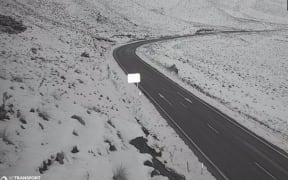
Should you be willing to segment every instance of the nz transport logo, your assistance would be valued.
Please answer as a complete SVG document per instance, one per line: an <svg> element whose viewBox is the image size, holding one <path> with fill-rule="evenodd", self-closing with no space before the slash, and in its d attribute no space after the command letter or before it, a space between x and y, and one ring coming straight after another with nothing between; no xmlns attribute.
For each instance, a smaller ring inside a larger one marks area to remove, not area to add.
<svg viewBox="0 0 288 180"><path fill-rule="evenodd" d="M7 176L9 177L5 176L2 176L0 179L1 180L40 180L41 177L39 176Z"/></svg>
<svg viewBox="0 0 288 180"><path fill-rule="evenodd" d="M2 176L0 180L7 180L9 179L5 176Z"/></svg>

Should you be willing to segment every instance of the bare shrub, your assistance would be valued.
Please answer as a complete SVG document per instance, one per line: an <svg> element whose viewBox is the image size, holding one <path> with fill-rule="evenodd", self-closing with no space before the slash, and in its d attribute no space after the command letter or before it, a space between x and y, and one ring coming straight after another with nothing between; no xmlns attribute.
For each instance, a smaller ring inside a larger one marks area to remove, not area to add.
<svg viewBox="0 0 288 180"><path fill-rule="evenodd" d="M40 117L44 120L49 121L50 117L48 113L44 111L37 109L38 115Z"/></svg>
<svg viewBox="0 0 288 180"><path fill-rule="evenodd" d="M71 116L72 119L76 119L78 122L84 126L85 126L85 122L82 117L81 117L77 115L75 115Z"/></svg>
<svg viewBox="0 0 288 180"><path fill-rule="evenodd" d="M79 136L79 135L76 130L73 130L72 134L75 136Z"/></svg>
<svg viewBox="0 0 288 180"><path fill-rule="evenodd" d="M113 176L113 180L128 180L127 175L127 173L126 168L121 165L122 166L120 166L117 168L116 169Z"/></svg>
<svg viewBox="0 0 288 180"><path fill-rule="evenodd" d="M39 122L38 124L42 130L44 130L44 126Z"/></svg>
<svg viewBox="0 0 288 180"><path fill-rule="evenodd" d="M2 101L2 105L0 107L0 120L2 121L6 119L10 119L8 115L7 116L7 112L5 108L6 104L6 101L12 97L12 95L10 95L6 92L3 93Z"/></svg>
<svg viewBox="0 0 288 180"><path fill-rule="evenodd" d="M216 31L214 29L200 28L202 29L198 29L195 33L196 34L201 34L212 33Z"/></svg>
<svg viewBox="0 0 288 180"><path fill-rule="evenodd" d="M77 146L73 146L72 151L71 149L71 153L78 153L79 151L78 147Z"/></svg>
<svg viewBox="0 0 288 180"><path fill-rule="evenodd" d="M4 92L2 96L3 96L2 99L3 103L2 106L5 107L6 103L6 101L12 97L12 95L10 95L6 92Z"/></svg>
<svg viewBox="0 0 288 180"><path fill-rule="evenodd" d="M81 55L81 57L84 57L89 58L90 57L89 53L85 52L84 51Z"/></svg>
<svg viewBox="0 0 288 180"><path fill-rule="evenodd" d="M24 82L23 79L23 77L17 76L15 75L14 77L13 75L11 81L20 83Z"/></svg>
<svg viewBox="0 0 288 180"><path fill-rule="evenodd" d="M0 14L0 31L5 33L14 34L20 33L26 30L28 28L26 27L25 27L21 21L17 21L13 18L9 16L7 16Z"/></svg>
<svg viewBox="0 0 288 180"><path fill-rule="evenodd" d="M6 130L6 127L2 133L1 137L3 141L4 142L8 145L14 145L14 144L10 138L8 136L6 132L7 128Z"/></svg>
<svg viewBox="0 0 288 180"><path fill-rule="evenodd" d="M65 155L64 152L58 152L56 155L55 161L57 161L61 164L64 164L64 159Z"/></svg>
<svg viewBox="0 0 288 180"><path fill-rule="evenodd" d="M5 106L0 106L0 121L4 121L6 118L7 120L10 119L8 115L7 116L7 112L4 107Z"/></svg>
<svg viewBox="0 0 288 180"><path fill-rule="evenodd" d="M179 70L174 63L173 65L172 65L169 67L167 67L167 70L171 72L173 72L177 74L178 74Z"/></svg>

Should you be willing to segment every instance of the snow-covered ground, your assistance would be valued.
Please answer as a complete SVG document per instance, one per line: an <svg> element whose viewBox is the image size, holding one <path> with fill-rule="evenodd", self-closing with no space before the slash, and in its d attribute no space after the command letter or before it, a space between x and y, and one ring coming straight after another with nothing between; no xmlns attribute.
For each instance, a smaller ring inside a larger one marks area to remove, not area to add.
<svg viewBox="0 0 288 180"><path fill-rule="evenodd" d="M281 27L287 27L288 19L286 0L157 0L157 3L153 0L134 0L147 9L161 15L164 15L170 18L169 25L166 20L161 19L161 22L158 22L159 18L147 18L151 23L155 23L157 28L159 24L165 28L168 26L168 30L176 29L174 21L175 20L182 23L186 23L182 32L188 30L192 24L195 27L218 27L225 28L230 27L244 29L257 29ZM134 12L131 16L135 16ZM177 29L181 28L177 25ZM115 0L118 1L122 0Z"/></svg>
<svg viewBox="0 0 288 180"><path fill-rule="evenodd" d="M112 51L115 46L134 39L165 34L175 34L182 29L183 25L179 25L177 20L171 20L180 28L169 31L152 27L157 23L144 25L145 16L151 13L139 14L134 22L126 13L128 6L133 7L133 3L129 1L109 1L51 0L43 1L17 0L10 1L0 0L0 11L0 98L0 176L41 176L41 179L114 179L124 173L127 179L168 179L148 165L152 160L152 156L146 153L142 153L130 144L131 140L142 136L146 138L150 147L161 153L157 158L169 169L189 179L214 179L206 169L201 175L201 164L196 157L144 96L139 96L137 88L133 85L128 85L125 75L112 57ZM25 28L19 28L22 20ZM14 22L10 17L20 22ZM143 22L138 21L142 16ZM123 6L122 12L119 3Z"/></svg>
<svg viewBox="0 0 288 180"><path fill-rule="evenodd" d="M151 168L152 155L141 153L129 142L140 136L146 137L149 146L161 155L156 157L163 165L188 179L214 179L206 169L201 175L201 164L193 153L159 114L144 96L139 96L135 86L127 84L126 76L112 57L112 50L117 46L132 40L170 35L194 33L198 28L232 29L261 29L284 28L287 21L286 9L282 10L283 1L246 1L172 0L95 0L0 0L0 152L0 177L7 176L40 175L42 179L113 179L124 174L129 179L168 179ZM195 39L179 42L170 42L173 44L162 45L160 50L172 46L178 50L175 55L169 50L169 57L176 57L187 50L186 46L195 49L193 45ZM267 95L261 94L256 96L270 98L276 108L286 102L287 90L281 93L278 86ZM224 42L214 37L210 37L201 44L202 39L198 39L198 45L204 52L208 40L212 49L219 44L229 46L228 42ZM286 44L285 34L273 35L267 34L263 42L265 46L270 42ZM238 36L241 40L222 35L238 49L239 42L257 45L249 36ZM284 65L264 64L266 66L281 67L283 71L277 70L276 74L285 71L286 61L281 61ZM237 86L243 86L247 83L258 83L258 76L252 81L243 81ZM190 76L186 66L181 66L180 74L186 72L185 76ZM259 92L269 89L267 84L257 86ZM218 81L211 79L206 86L213 87ZM263 81L278 85L272 80L279 75L271 75L271 79ZM270 112L284 111L281 109L273 110L272 106L267 106ZM255 59L256 70L260 68L259 59ZM262 41L262 35L257 35L254 40ZM240 50L246 53L253 53L244 47ZM236 101L231 107L240 106L241 102ZM201 60L194 66L201 68ZM219 67L228 60L219 61ZM213 92L222 97L225 93ZM252 84L251 94L256 94ZM280 95L284 96L283 100L277 101ZM266 48L275 53L270 45ZM235 89L231 92L227 89L230 93L239 93ZM258 105L263 100L257 98ZM9 17L15 19L18 23L13 22ZM175 61L178 67L182 63ZM240 71L244 76L251 76ZM230 67L224 71L232 71ZM279 45L279 51L284 48ZM21 28L21 21L25 24ZM283 86L288 85L285 80ZM259 50L258 54L264 57ZM210 52L217 53L215 49ZM285 114L279 118L287 117ZM150 51L147 46L146 51Z"/></svg>
<svg viewBox="0 0 288 180"><path fill-rule="evenodd" d="M223 34L204 36L196 36L188 38L145 45L141 47L137 50L138 55L152 65L155 66L163 73L222 111L228 114L241 123L268 140L288 151L288 78L288 63L287 59L288 55L288 40L287 31L281 31L277 32L253 33ZM173 64L178 68L178 75L166 69L172 66Z"/></svg>
<svg viewBox="0 0 288 180"><path fill-rule="evenodd" d="M183 20L190 20L205 24L216 25L204 29L224 30L223 26L252 31L235 34L219 33L215 35L201 36L194 36L189 38L172 40L168 41L145 45L137 50L138 55L153 66L176 82L219 109L229 115L242 124L266 139L285 150L288 151L288 115L287 111L288 105L288 76L287 72L288 67L287 58L288 38L287 34L288 24L287 2L283 0L276 1L268 0L259 1L257 0L230 0L204 1L200 3L195 0L186 0L177 5L172 12L180 11L174 14ZM177 75L166 69L174 64L179 71ZM193 11L183 9L179 9L180 7L192 7ZM260 30L265 32L257 32L252 30ZM195 2L196 6L188 2ZM209 9L205 15L205 9ZM272 29L278 31L268 31ZM182 6L180 4L186 4Z"/></svg>

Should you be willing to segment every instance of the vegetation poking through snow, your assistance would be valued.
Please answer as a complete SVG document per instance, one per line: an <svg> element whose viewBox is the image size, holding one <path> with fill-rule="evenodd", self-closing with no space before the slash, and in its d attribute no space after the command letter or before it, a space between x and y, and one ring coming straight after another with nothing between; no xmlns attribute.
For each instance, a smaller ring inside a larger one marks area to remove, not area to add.
<svg viewBox="0 0 288 180"><path fill-rule="evenodd" d="M75 129L74 129L72 133L74 136L79 136L79 135Z"/></svg>
<svg viewBox="0 0 288 180"><path fill-rule="evenodd" d="M5 106L0 106L0 121L2 121L6 119L9 119L9 115L8 117L7 112L4 107Z"/></svg>
<svg viewBox="0 0 288 180"><path fill-rule="evenodd" d="M155 149L154 149L150 147L147 143L148 140L146 138L142 137L138 137L136 138L131 140L130 143L132 145L140 151L140 153L146 153L151 155L152 157L152 162L150 161L146 161L143 163L146 167L147 166L154 168L150 175L152 177L160 175L165 176L170 180L183 180L187 179L183 175L179 174L172 169L165 166L157 157L161 157L162 155L161 149L158 153Z"/></svg>
<svg viewBox="0 0 288 180"><path fill-rule="evenodd" d="M198 29L195 33L196 34L204 34L211 33L215 32L215 29L201 28L202 29Z"/></svg>
<svg viewBox="0 0 288 180"><path fill-rule="evenodd" d="M8 145L15 145L13 141L9 138L7 131L7 128L5 128L3 132L1 133L3 134L0 134L3 141L5 143Z"/></svg>
<svg viewBox="0 0 288 180"><path fill-rule="evenodd" d="M57 155L51 155L47 160L43 160L39 168L38 167L38 171L42 174L49 169L50 165L51 167L56 160L58 163L63 165L64 164L64 160L65 156L64 152L59 152L57 153L55 154Z"/></svg>
<svg viewBox="0 0 288 180"><path fill-rule="evenodd" d="M168 71L173 72L176 74L178 74L179 70L174 63L173 65L172 65L168 67L167 68Z"/></svg>
<svg viewBox="0 0 288 180"><path fill-rule="evenodd" d="M77 115L75 115L71 116L72 119L76 119L78 122L84 126L85 126L85 122L82 117L81 117Z"/></svg>
<svg viewBox="0 0 288 180"><path fill-rule="evenodd" d="M114 144L113 145L111 141L106 139L107 140L103 141L109 145L109 151L116 151L117 150Z"/></svg>
<svg viewBox="0 0 288 180"><path fill-rule="evenodd" d="M176 34L193 34L196 30L194 22L199 22L196 26L212 23L207 29L228 27L255 28L259 29L264 27L262 22L252 21L247 24L234 18L226 18L226 13L215 14L214 8L220 1L212 4L206 0L200 3L193 3L186 1L175 6L175 0L160 1L156 3L152 0L138 1L134 4L129 0L99 0L71 1L47 0L43 1L20 0L16 1L0 1L0 39L0 95L6 92L6 96L1 100L0 111L0 174L13 171L14 174L31 174L36 169L48 179L105 179L113 177L113 168L122 163L125 167L125 179L147 180L152 176L160 176L150 179L163 179L161 176L173 177L171 167L179 174L183 174L189 179L214 179L209 173L200 174L198 159L195 156L144 96L139 96L136 87L127 84L125 75L113 58L112 51L118 45L140 39L172 36ZM146 154L142 154L129 144L129 140L144 136L142 146L148 146L154 150L153 155L162 155L157 162L158 156L154 158ZM184 72L182 66L175 62L162 64L166 71L171 65L174 73L180 75ZM189 173L185 170L187 161L194 166ZM143 165L145 161L150 161L150 168ZM186 65L190 63L191 58L185 58ZM264 23L265 27L270 28L273 24ZM114 173L114 180L119 177L118 173ZM169 15L171 7L175 13ZM169 49L178 50L172 52L179 52L177 47ZM77 118L70 118L74 113ZM72 154L73 147L77 154ZM281 16L274 16L278 20ZM243 43L250 42L244 39ZM136 124L134 117L138 118ZM149 21L145 17L151 17ZM217 21L223 19L229 21Z"/></svg>
<svg viewBox="0 0 288 180"><path fill-rule="evenodd" d="M8 95L7 91L6 93L5 91L2 96L2 105L0 107L0 121L2 121L6 119L7 120L11 119L9 118L7 110L5 109L7 100L11 98L12 96L13 95Z"/></svg>
<svg viewBox="0 0 288 180"><path fill-rule="evenodd" d="M65 156L64 152L58 152L56 155L55 161L59 162L60 164L64 164L64 160Z"/></svg>
<svg viewBox="0 0 288 180"><path fill-rule="evenodd" d="M119 166L115 169L114 174L112 178L114 180L128 180L127 173L127 172L126 168L122 165Z"/></svg>
<svg viewBox="0 0 288 180"><path fill-rule="evenodd" d="M79 151L77 146L73 146L72 151L71 149L71 153L78 153Z"/></svg>
<svg viewBox="0 0 288 180"><path fill-rule="evenodd" d="M84 52L81 54L81 57L84 57L89 58L90 57L89 54L90 53Z"/></svg>
<svg viewBox="0 0 288 180"><path fill-rule="evenodd" d="M47 112L43 110L37 109L38 116L42 118L43 120L48 121L49 121L50 117L48 113Z"/></svg>
<svg viewBox="0 0 288 180"><path fill-rule="evenodd" d="M22 22L18 21L17 21L13 18L9 16L7 16L0 14L0 31L5 33L14 34L20 33L25 31L27 28L28 27L24 26Z"/></svg>
<svg viewBox="0 0 288 180"><path fill-rule="evenodd" d="M41 130L44 130L44 127L39 121L38 124L40 126Z"/></svg>

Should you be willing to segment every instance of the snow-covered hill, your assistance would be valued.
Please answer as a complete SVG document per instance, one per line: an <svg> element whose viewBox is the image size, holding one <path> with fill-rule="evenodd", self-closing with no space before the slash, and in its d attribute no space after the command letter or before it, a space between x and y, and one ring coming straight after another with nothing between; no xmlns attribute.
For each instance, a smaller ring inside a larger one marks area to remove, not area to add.
<svg viewBox="0 0 288 180"><path fill-rule="evenodd" d="M142 22L133 20L123 12L118 11L114 1L49 0L43 1L6 1L0 0L0 93L1 97L0 112L0 176L23 176L40 175L42 179L114 179L123 175L130 179L168 179L163 174L181 177L203 179L213 179L209 172L205 171L201 175L201 164L189 148L184 143L175 132L158 113L144 96L139 96L138 91L134 85L128 85L124 74L112 57L112 49L117 44L135 39L180 32L183 25L177 24L173 30L158 29L152 25L146 25ZM142 143L157 153L141 153L137 148L137 143ZM125 1L122 5L127 4L127 10L133 6L133 2ZM144 14L138 14L138 18L146 19ZM154 165L155 158L159 161L158 165ZM139 12L144 11L140 7ZM162 164L165 168L158 166Z"/></svg>
<svg viewBox="0 0 288 180"><path fill-rule="evenodd" d="M288 119L287 108L288 108L287 89L288 85L287 76L288 63L287 65L288 32L287 27L288 13L285 9L287 3L283 1L237 1L225 1L217 1L209 6L230 14L235 19L235 23L243 22L246 25L253 25L247 29L252 31L235 34L222 33L214 35L204 36L195 36L190 38L178 39L172 41L149 44L139 48L137 52L141 58L157 68L163 73L212 105L232 117L240 123L267 140L287 151L288 151ZM173 65L178 69L178 74L174 74L166 70ZM258 29L259 24L263 24L262 32L251 30L252 29ZM230 22L221 18L225 23ZM253 21L254 25L250 24Z"/></svg>
<svg viewBox="0 0 288 180"><path fill-rule="evenodd" d="M201 36L166 42L157 43L150 45L146 45L138 49L139 56L168 76L195 94L227 114L248 128L285 150L288 151L288 131L287 110L288 106L287 91L288 84L287 79L287 70L288 66L287 61L287 49L288 45L287 36L285 31L273 32L243 34L221 34L213 36ZM173 65L179 70L177 75L166 70Z"/></svg>
<svg viewBox="0 0 288 180"><path fill-rule="evenodd" d="M253 29L286 27L287 14L277 9L283 5L282 1L272 3L267 0L262 7L258 1L237 1L161 0L155 1L145 0L0 0L0 137L0 176L40 175L42 179L115 179L125 175L129 179L168 179L163 174L189 179L214 179L207 170L201 171L201 163L175 132L158 113L144 96L139 96L137 88L133 85L128 85L124 74L112 57L112 49L119 45L134 40L168 35L193 33L200 28L230 29L243 28ZM139 153L137 142L150 149L150 153ZM152 163L158 160L164 168L160 168ZM275 9L265 9L267 3Z"/></svg>

